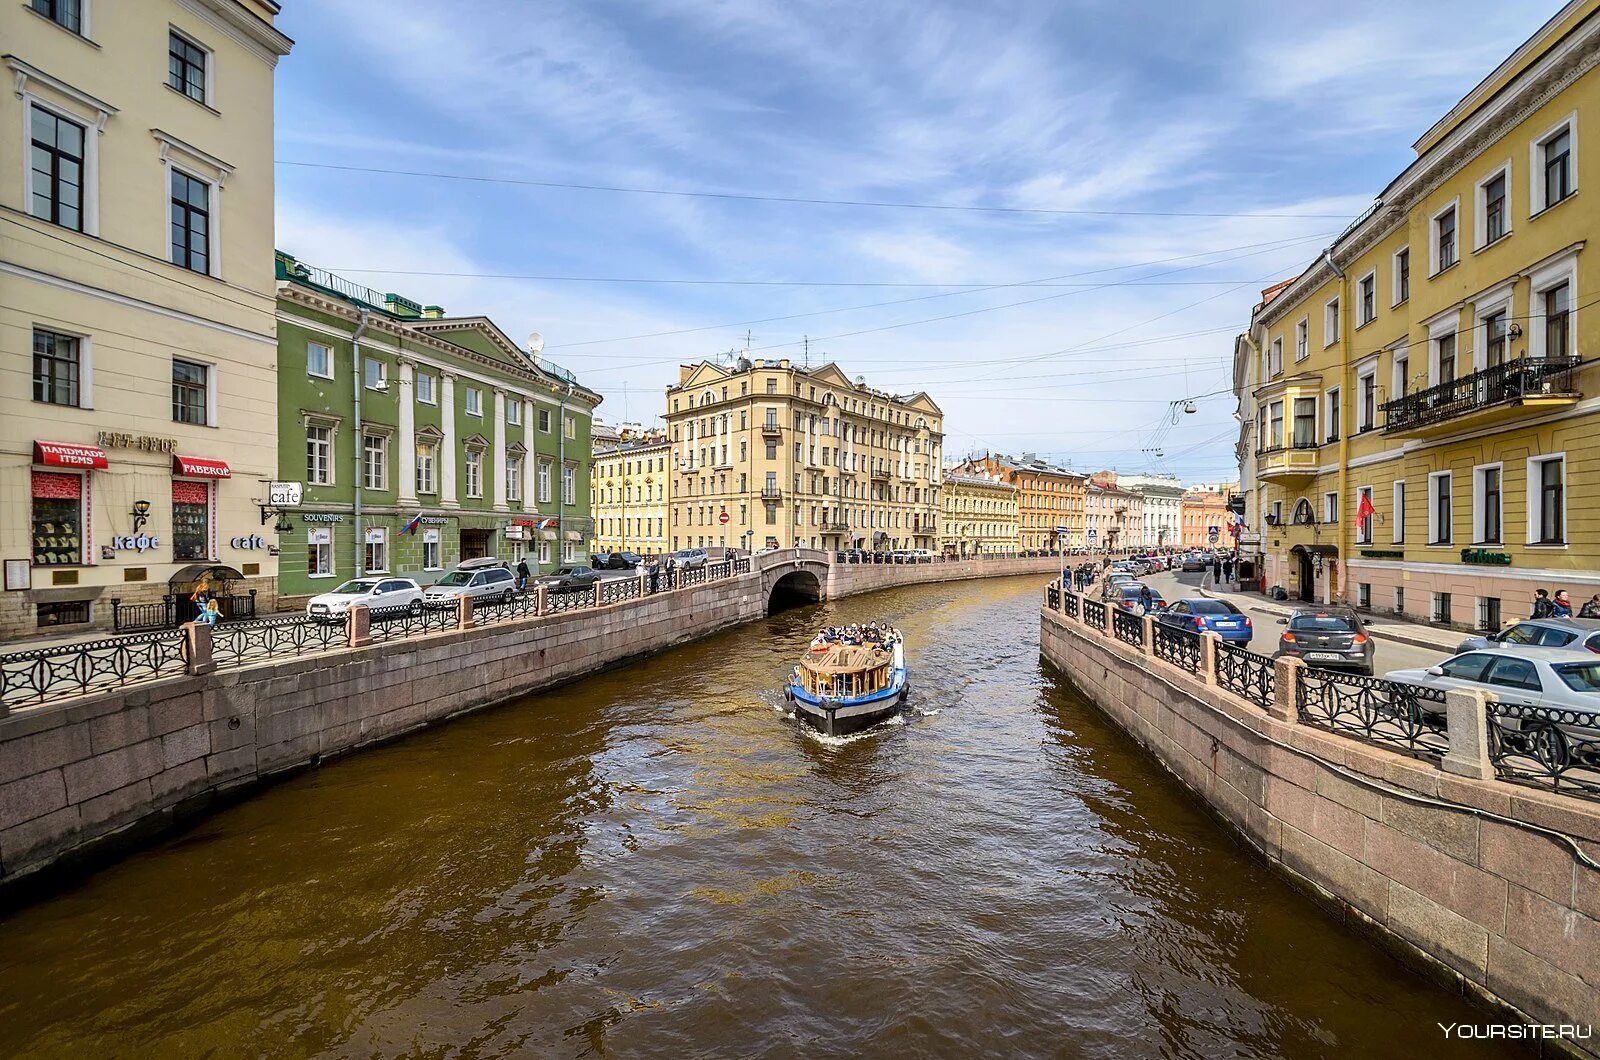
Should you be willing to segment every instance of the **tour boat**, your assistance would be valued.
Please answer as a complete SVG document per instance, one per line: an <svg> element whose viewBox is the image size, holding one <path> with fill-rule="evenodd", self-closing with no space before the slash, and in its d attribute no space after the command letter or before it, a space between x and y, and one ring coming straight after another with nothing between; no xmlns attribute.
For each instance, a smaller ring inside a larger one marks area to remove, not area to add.
<svg viewBox="0 0 1600 1060"><path fill-rule="evenodd" d="M862 730L894 714L906 698L909 687L902 635L892 628L871 626L860 629L825 630L814 639L806 657L794 669L784 692L801 721L827 736L844 736Z"/></svg>

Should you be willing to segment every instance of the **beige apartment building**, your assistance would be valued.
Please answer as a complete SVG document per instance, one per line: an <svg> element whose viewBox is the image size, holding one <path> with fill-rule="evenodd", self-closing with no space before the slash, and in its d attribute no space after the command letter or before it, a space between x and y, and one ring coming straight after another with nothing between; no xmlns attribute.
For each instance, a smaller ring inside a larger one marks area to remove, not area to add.
<svg viewBox="0 0 1600 1060"><path fill-rule="evenodd" d="M740 360L728 366L705 362L680 367L680 383L666 391L671 480L668 489L670 547L749 548L803 546L830 549L938 548L943 439L941 409L924 393L898 395L870 388L860 376L853 381L833 362L811 369L783 360Z"/></svg>
<svg viewBox="0 0 1600 1060"><path fill-rule="evenodd" d="M594 451L593 502L593 550L599 552L628 551L651 559L668 553L668 489L671 446L665 434L636 434L623 430L614 444Z"/></svg>
<svg viewBox="0 0 1600 1060"><path fill-rule="evenodd" d="M997 474L972 474L946 473L943 480L942 495L943 516L940 542L942 554L959 557L998 554L1014 554L1019 551L1018 488Z"/></svg>
<svg viewBox="0 0 1600 1060"><path fill-rule="evenodd" d="M1049 464L1030 452L1015 457L999 453L989 453L982 457L969 458L956 467L957 473L996 476L1016 487L1018 508L1018 544L1023 551L1057 551L1086 545L1086 475Z"/></svg>
<svg viewBox="0 0 1600 1060"><path fill-rule="evenodd" d="M269 0L13 0L0 6L0 53L10 90L0 100L0 369L0 550L6 580L0 598L0 638L113 626L113 605L156 604L134 620L126 609L121 624L166 624L161 608L188 605L193 585L202 578L242 613L256 589L270 606L277 568L275 535L257 505L277 467L273 247L273 94L275 65L293 43L272 25L279 6Z"/></svg>

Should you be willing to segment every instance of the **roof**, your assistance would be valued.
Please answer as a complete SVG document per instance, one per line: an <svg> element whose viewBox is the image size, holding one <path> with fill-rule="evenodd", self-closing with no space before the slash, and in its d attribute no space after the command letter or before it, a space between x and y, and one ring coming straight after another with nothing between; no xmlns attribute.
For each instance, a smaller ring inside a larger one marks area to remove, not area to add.
<svg viewBox="0 0 1600 1060"><path fill-rule="evenodd" d="M826 674L854 673L879 668L890 664L893 659L892 653L885 648L873 646L831 645L826 652L815 654L802 659L801 666L815 673Z"/></svg>
<svg viewBox="0 0 1600 1060"><path fill-rule="evenodd" d="M955 474L946 473L941 481L946 485L965 485L994 488L1015 491L1017 487L1012 483L999 479L979 475Z"/></svg>

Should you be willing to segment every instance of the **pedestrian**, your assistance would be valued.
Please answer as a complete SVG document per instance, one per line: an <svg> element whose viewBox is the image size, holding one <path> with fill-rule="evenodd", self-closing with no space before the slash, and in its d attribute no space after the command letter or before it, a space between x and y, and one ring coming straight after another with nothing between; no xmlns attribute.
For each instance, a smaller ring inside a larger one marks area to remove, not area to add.
<svg viewBox="0 0 1600 1060"><path fill-rule="evenodd" d="M1213 556L1212 563L1212 581L1213 585L1220 585L1222 578L1222 563L1219 556Z"/></svg>
<svg viewBox="0 0 1600 1060"><path fill-rule="evenodd" d="M1552 617L1554 607L1545 588L1538 588L1535 593L1535 597L1530 617L1536 619Z"/></svg>
<svg viewBox="0 0 1600 1060"><path fill-rule="evenodd" d="M215 627L221 620L220 611L216 599L208 599L203 609L201 609L195 620L199 624Z"/></svg>
<svg viewBox="0 0 1600 1060"><path fill-rule="evenodd" d="M1223 561L1223 579L1225 583L1231 584L1233 580L1234 566L1234 558L1230 553Z"/></svg>
<svg viewBox="0 0 1600 1060"><path fill-rule="evenodd" d="M649 591L652 596L658 591L661 564L658 562L652 562L649 566Z"/></svg>
<svg viewBox="0 0 1600 1060"><path fill-rule="evenodd" d="M1583 604L1578 614L1578 617L1587 618L1600 618L1600 593L1597 593Z"/></svg>
<svg viewBox="0 0 1600 1060"><path fill-rule="evenodd" d="M1149 614L1153 612L1154 608L1154 596L1149 586L1142 586L1139 597L1141 608L1141 614Z"/></svg>
<svg viewBox="0 0 1600 1060"><path fill-rule="evenodd" d="M520 593L526 593L531 573L525 558L520 558L516 568L517 578L517 588Z"/></svg>
<svg viewBox="0 0 1600 1060"><path fill-rule="evenodd" d="M1573 610L1569 596L1565 590L1558 590L1555 596L1551 617L1564 618L1569 618L1573 616Z"/></svg>

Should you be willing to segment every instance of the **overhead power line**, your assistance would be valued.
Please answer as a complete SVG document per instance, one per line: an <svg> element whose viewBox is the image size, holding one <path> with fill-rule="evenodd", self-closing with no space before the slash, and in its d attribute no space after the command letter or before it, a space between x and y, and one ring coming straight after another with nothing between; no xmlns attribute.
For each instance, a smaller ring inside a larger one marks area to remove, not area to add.
<svg viewBox="0 0 1600 1060"><path fill-rule="evenodd" d="M611 284L774 287L789 288L913 288L936 289L972 288L992 289L1011 286L1026 286L1044 288L1078 288L1101 286L1095 283L1070 283L1031 281L962 281L940 282L880 281L815 281L613 277L504 273L440 272L421 270L399 270L344 266L328 268L328 272L346 275L357 274L438 278L458 278ZM1147 283L1129 282L1126 286L1220 286L1252 281L1228 280L1159 281Z"/></svg>

